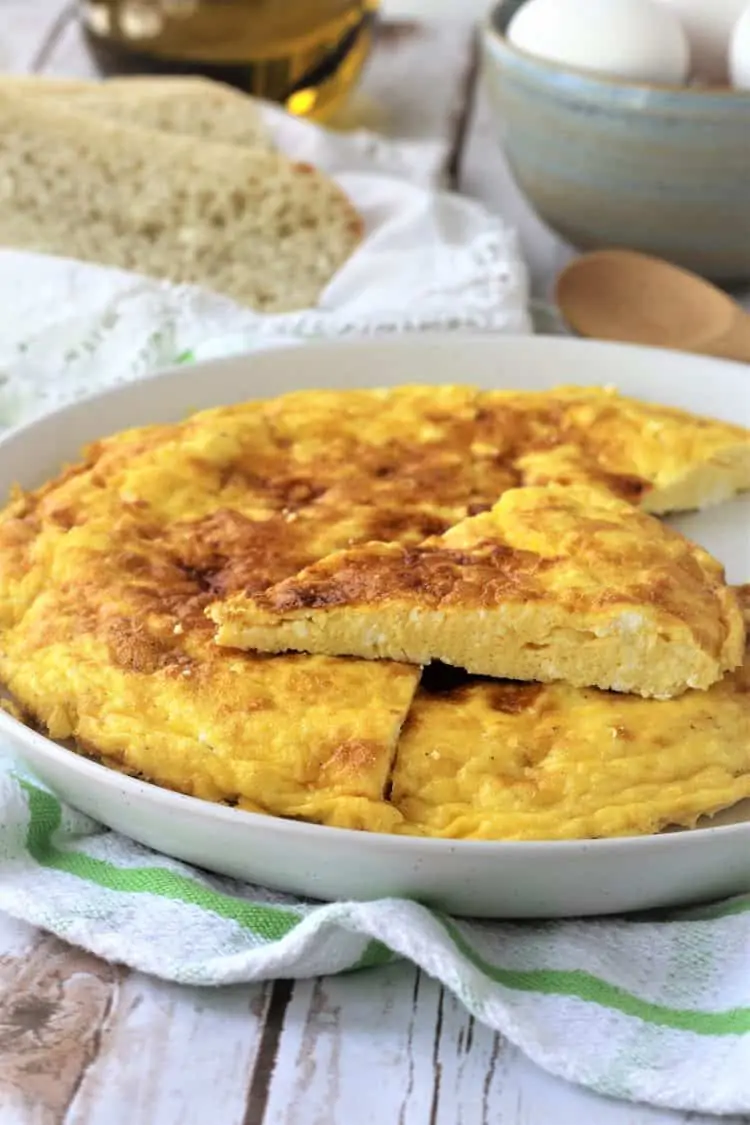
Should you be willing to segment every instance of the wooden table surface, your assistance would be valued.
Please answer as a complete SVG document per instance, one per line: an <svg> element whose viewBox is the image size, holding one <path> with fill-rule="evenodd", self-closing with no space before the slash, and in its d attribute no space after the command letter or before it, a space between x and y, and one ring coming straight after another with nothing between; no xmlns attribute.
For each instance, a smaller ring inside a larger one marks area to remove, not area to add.
<svg viewBox="0 0 750 1125"><path fill-rule="evenodd" d="M0 915L0 1125L672 1125L709 1123L710 1119L608 1101L548 1076L524 1058L509 1042L474 1021L449 993L406 963L337 978L210 990L174 986L109 965ZM452 186L502 212L518 229L537 295L544 295L571 251L537 220L512 182L476 83L472 27L465 22L428 27L402 25L385 29L364 81L359 104L374 111L383 129L443 143ZM74 5L63 0L0 0L0 71L85 75L94 73L74 22ZM723 1119L736 1125L750 1117Z"/></svg>

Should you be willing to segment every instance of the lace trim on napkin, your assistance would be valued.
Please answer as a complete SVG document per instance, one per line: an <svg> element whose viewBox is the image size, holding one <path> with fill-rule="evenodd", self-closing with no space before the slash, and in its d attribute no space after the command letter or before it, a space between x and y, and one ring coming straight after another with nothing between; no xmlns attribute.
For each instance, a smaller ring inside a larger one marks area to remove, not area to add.
<svg viewBox="0 0 750 1125"><path fill-rule="evenodd" d="M0 305L7 317L0 343L0 426L13 426L109 386L137 378L153 370L174 364L184 357L204 358L253 350L273 342L421 331L527 332L525 277L513 262L512 237L504 228L486 232L461 250L445 249L440 274L425 278L420 291L388 297L380 290L381 305L368 309L342 307L263 317L215 294L190 286L176 286L74 261L0 250Z"/></svg>

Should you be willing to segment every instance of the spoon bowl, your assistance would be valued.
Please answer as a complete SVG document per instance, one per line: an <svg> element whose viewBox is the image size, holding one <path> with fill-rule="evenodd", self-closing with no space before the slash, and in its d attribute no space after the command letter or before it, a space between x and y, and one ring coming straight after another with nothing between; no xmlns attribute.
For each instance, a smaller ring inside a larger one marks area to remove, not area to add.
<svg viewBox="0 0 750 1125"><path fill-rule="evenodd" d="M564 319L579 335L614 341L644 344L706 354L714 354L750 362L750 318L731 297L703 278L660 259L625 249L594 251L574 259L557 278L555 296Z"/></svg>

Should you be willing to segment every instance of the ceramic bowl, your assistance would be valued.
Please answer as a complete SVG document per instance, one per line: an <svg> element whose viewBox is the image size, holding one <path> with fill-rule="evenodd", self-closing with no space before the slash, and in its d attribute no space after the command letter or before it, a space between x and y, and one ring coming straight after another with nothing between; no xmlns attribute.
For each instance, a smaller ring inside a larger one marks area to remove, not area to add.
<svg viewBox="0 0 750 1125"><path fill-rule="evenodd" d="M516 180L538 213L557 233L581 250L620 245L660 256L727 284L750 279L750 92L627 83L573 70L533 57L511 46L504 35L512 17L525 0L500 0L485 22L482 34L483 70L501 138Z"/></svg>

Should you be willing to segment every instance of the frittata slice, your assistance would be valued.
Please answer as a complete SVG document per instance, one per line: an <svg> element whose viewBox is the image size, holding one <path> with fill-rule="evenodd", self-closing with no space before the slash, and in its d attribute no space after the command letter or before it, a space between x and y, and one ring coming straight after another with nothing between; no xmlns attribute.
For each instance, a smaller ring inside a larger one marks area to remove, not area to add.
<svg viewBox="0 0 750 1125"><path fill-rule="evenodd" d="M550 486L508 490L491 510L466 520L415 548L389 543L372 543L336 553L250 599L239 595L210 607L220 645L269 652L295 651L398 660L424 665L437 660L480 675L605 688L665 699L691 688L707 688L743 660L744 625L735 594L726 586L722 567L708 553L659 521L604 491L586 485Z"/></svg>
<svg viewBox="0 0 750 1125"><path fill-rule="evenodd" d="M399 741L390 799L401 815L396 832L453 839L542 840L600 838L654 833L671 826L694 827L697 821L750 798L750 656L744 665L705 692L691 691L677 699L661 701L558 684L546 685L475 679L439 665L427 671Z"/></svg>
<svg viewBox="0 0 750 1125"><path fill-rule="evenodd" d="M509 407L515 415L515 468L518 484L529 485L595 483L655 514L697 509L724 502L750 486L750 432L746 428L667 406L620 395L615 387L559 386L547 392L488 392L483 395L483 408L491 418L502 419ZM503 443L510 437L501 425Z"/></svg>
<svg viewBox="0 0 750 1125"><path fill-rule="evenodd" d="M204 612L209 580L232 582L232 552L255 542L252 522L218 511L199 533L177 522L159 527L150 508L119 499L116 490L104 490L88 472L76 468L54 489L16 498L0 520L0 678L27 719L55 740L74 740L81 752L109 766L182 793L273 815L369 831L392 831L400 816L385 797L397 740L419 681L419 668L392 662L362 662L317 656L267 657L218 649ZM191 482L198 501L200 477ZM185 481L185 503L194 503Z"/></svg>

